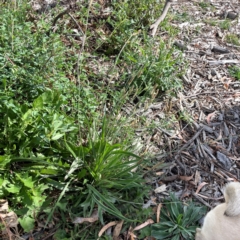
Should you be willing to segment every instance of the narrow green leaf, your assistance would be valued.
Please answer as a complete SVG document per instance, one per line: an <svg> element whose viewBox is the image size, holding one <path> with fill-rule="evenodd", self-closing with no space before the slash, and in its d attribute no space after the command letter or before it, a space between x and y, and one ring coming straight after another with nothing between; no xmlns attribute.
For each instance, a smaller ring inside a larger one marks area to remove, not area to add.
<svg viewBox="0 0 240 240"><path fill-rule="evenodd" d="M135 220L131 220L123 216L119 210L101 194L92 186L88 184L87 185L88 189L92 191L92 196L98 205L99 205L107 212L120 219L133 222Z"/></svg>

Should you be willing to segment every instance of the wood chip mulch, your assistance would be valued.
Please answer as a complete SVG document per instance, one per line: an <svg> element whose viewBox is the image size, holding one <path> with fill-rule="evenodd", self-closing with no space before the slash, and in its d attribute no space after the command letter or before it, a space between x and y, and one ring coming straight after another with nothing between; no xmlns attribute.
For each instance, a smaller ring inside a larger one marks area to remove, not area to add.
<svg viewBox="0 0 240 240"><path fill-rule="evenodd" d="M175 3L168 14L179 15L187 14L188 18L182 22L173 21L173 25L180 29L175 44L182 50L184 57L189 63L186 73L183 77L184 89L178 93L176 99L165 97L165 101L160 101L151 105L140 114L158 126L151 136L141 135L146 145L146 150L154 155L154 159L171 167L160 171L161 167L152 169L156 174L150 179L156 189L166 183L166 189L175 192L182 200L191 198L211 208L223 201L223 195L221 190L225 183L240 180L240 81L233 78L229 73L228 67L233 66L240 67L239 46L227 43L226 37L230 32L240 36L240 26L237 13L240 9L240 4L238 0L226 1L218 1L212 0L203 2L207 4L205 8L196 1L183 1L179 4ZM160 200L168 195L168 191L164 191L154 195ZM220 27L223 21L230 21L230 26L227 30ZM211 21L217 24L207 24ZM171 115L177 116L174 120ZM161 25L158 31L161 32ZM150 182L147 176L146 180Z"/></svg>

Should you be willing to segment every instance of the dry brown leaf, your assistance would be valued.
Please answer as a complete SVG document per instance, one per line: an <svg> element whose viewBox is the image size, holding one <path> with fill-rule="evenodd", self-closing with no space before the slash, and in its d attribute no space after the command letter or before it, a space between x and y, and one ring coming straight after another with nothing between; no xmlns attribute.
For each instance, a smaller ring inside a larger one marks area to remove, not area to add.
<svg viewBox="0 0 240 240"><path fill-rule="evenodd" d="M148 220L141 224L137 226L132 230L135 231L136 231L141 229L149 225L154 223L155 222L151 219L148 219Z"/></svg>
<svg viewBox="0 0 240 240"><path fill-rule="evenodd" d="M161 185L160 187L158 187L153 191L156 193L160 193L166 191L167 186L165 185L167 184L165 184Z"/></svg>
<svg viewBox="0 0 240 240"><path fill-rule="evenodd" d="M98 220L98 211L96 210L94 210L91 216L92 217L84 218L80 217L76 217L73 222L73 223L78 224L76 223L81 224L83 223L86 222L92 223Z"/></svg>
<svg viewBox="0 0 240 240"><path fill-rule="evenodd" d="M158 176L160 176L164 174L164 172L160 171L162 172L156 172L155 174Z"/></svg>
<svg viewBox="0 0 240 240"><path fill-rule="evenodd" d="M206 118L207 123L210 124L211 120L215 117L216 113L216 111L213 112L209 114L208 115Z"/></svg>
<svg viewBox="0 0 240 240"><path fill-rule="evenodd" d="M103 228L99 231L98 236L99 237L101 237L104 232L109 228L113 226L118 224L118 221L113 221L109 223L102 227Z"/></svg>
<svg viewBox="0 0 240 240"><path fill-rule="evenodd" d="M230 78L229 80L224 83L224 87L227 91L229 88L229 86L232 81ZM227 79L227 78L226 77L226 79ZM225 80L225 79L224 78L224 80Z"/></svg>
<svg viewBox="0 0 240 240"><path fill-rule="evenodd" d="M189 181L189 184L196 186L198 184L195 184L195 181Z"/></svg>
<svg viewBox="0 0 240 240"><path fill-rule="evenodd" d="M191 192L192 191L186 190L182 193L182 194L180 198L180 199L184 199L186 197L190 196Z"/></svg>
<svg viewBox="0 0 240 240"><path fill-rule="evenodd" d="M16 214L14 212L10 212L5 214L1 213L0 214L0 218L3 223L4 223L5 227L17 227L18 223L18 219Z"/></svg>
<svg viewBox="0 0 240 240"><path fill-rule="evenodd" d="M0 199L0 212L2 213L6 213L8 210L8 201L3 199Z"/></svg>
<svg viewBox="0 0 240 240"><path fill-rule="evenodd" d="M160 203L157 208L157 213L156 222L159 223L160 219L160 213L162 206L162 204Z"/></svg>
<svg viewBox="0 0 240 240"><path fill-rule="evenodd" d="M123 221L119 221L115 227L113 233L113 240L118 240L118 238L120 234L122 227L124 221L122 220Z"/></svg>
<svg viewBox="0 0 240 240"><path fill-rule="evenodd" d="M185 181L189 181L193 178L193 174L192 176L179 176L179 179Z"/></svg>
<svg viewBox="0 0 240 240"><path fill-rule="evenodd" d="M130 226L127 232L127 234L125 238L123 239L126 240L133 240L137 238L137 237L133 232L133 228Z"/></svg>
<svg viewBox="0 0 240 240"><path fill-rule="evenodd" d="M17 228L18 223L18 219L16 214L13 211L9 212L8 211L8 201L4 199L0 199L0 221L5 227L6 228Z"/></svg>
<svg viewBox="0 0 240 240"><path fill-rule="evenodd" d="M134 233L129 231L128 234L127 239L133 240L137 238L137 237Z"/></svg>
<svg viewBox="0 0 240 240"><path fill-rule="evenodd" d="M203 182L200 184L199 185L196 191L196 194L198 194L204 185L205 187L205 185L209 183Z"/></svg>

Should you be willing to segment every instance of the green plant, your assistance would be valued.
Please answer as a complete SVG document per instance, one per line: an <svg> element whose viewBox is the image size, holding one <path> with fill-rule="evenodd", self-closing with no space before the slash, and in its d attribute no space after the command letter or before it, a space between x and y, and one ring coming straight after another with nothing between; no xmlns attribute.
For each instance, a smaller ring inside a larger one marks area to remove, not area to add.
<svg viewBox="0 0 240 240"><path fill-rule="evenodd" d="M224 30L229 30L231 26L231 21L229 19L225 19L225 20L219 22L219 27Z"/></svg>
<svg viewBox="0 0 240 240"><path fill-rule="evenodd" d="M204 215L206 211L205 207L200 207L193 203L194 202L189 202L185 205L172 194L170 194L170 198L163 202L163 207L161 211L161 219L160 223L153 224L151 229L151 233L154 238L159 239L173 239L175 240L183 238L184 239L194 239L196 229L198 224L198 220Z"/></svg>
<svg viewBox="0 0 240 240"><path fill-rule="evenodd" d="M80 25L97 20L96 28L110 26L103 41L96 38L97 45L91 44L98 29L84 29L87 38L85 48L81 45L81 52L77 55L80 50L79 41L75 41L68 33L72 33L72 27L59 19L57 28L51 31L52 21L57 14L58 8L45 14L35 14L26 0L22 0L14 8L8 2L0 6L0 74L1 78L0 91L0 197L9 199L10 206L17 213L20 224L25 232L32 231L39 216L44 219L46 226L54 216L61 220L55 239L96 239L98 231L102 224L110 220L123 219L127 222L140 221L149 214L149 210L139 211L149 188L143 182L141 168L145 163L144 158L137 156L141 149L136 149L133 142L134 130L131 117L121 114L121 108L130 98L148 93L148 98L154 92L175 89L182 86L175 68L182 62L181 56L174 57L173 48L162 41L158 48L152 39L147 36L147 28L158 16L162 5L153 6L154 1L111 1L111 15L105 19L89 16L90 5L81 5L81 13L77 19ZM104 80L109 77L89 69L90 56L94 56L98 61L100 56L111 63L110 69L120 75L113 84ZM72 224L75 217L90 217L93 210L97 210L99 219L96 223L86 226ZM164 21L162 28L169 31L170 36L177 32ZM91 11L101 12L99 4L93 4ZM71 18L67 14L62 17ZM68 44L63 44L69 40Z"/></svg>
<svg viewBox="0 0 240 240"><path fill-rule="evenodd" d="M107 24L111 26L113 30L109 36L105 36L106 40L100 42L95 50L98 52L104 52L105 55L115 57L115 67L125 66L119 70L124 73L120 75L120 77L115 86L119 88L126 87L127 90L132 88L134 84L136 95L141 95L146 92L151 95L152 92L155 88L158 91L164 91L181 87L181 82L178 76L179 72L176 71L177 65L183 61L179 53L175 58L173 53L175 49L160 40L161 43L157 46L147 32L149 26L158 16L161 6L160 4L155 5L152 1L137 1L134 2L126 0L128 1L112 1L113 11L112 17L108 18ZM176 30L164 21L161 25L163 29L171 35L176 34Z"/></svg>
<svg viewBox="0 0 240 240"><path fill-rule="evenodd" d="M201 7L201 8L205 10L205 9L210 8L211 8L212 11L214 8L215 7L208 2L202 1L197 4Z"/></svg>
<svg viewBox="0 0 240 240"><path fill-rule="evenodd" d="M227 42L235 45L238 46L240 45L239 37L235 34L227 34L226 36L226 40Z"/></svg>
<svg viewBox="0 0 240 240"><path fill-rule="evenodd" d="M205 19L205 22L210 25L213 26L217 26L218 24L218 22L216 20L212 19Z"/></svg>
<svg viewBox="0 0 240 240"><path fill-rule="evenodd" d="M191 116L187 111L184 110L180 111L179 111L178 115L179 113L179 119L184 121L188 123L189 123L193 122L193 120Z"/></svg>
<svg viewBox="0 0 240 240"><path fill-rule="evenodd" d="M240 80L240 68L236 66L231 66L230 68L229 66L229 71L230 75L238 80Z"/></svg>
<svg viewBox="0 0 240 240"><path fill-rule="evenodd" d="M179 22L190 22L191 20L191 16L186 12L182 12L184 13L178 13L174 14L173 19Z"/></svg>
<svg viewBox="0 0 240 240"><path fill-rule="evenodd" d="M139 50L134 53L124 53L124 56L128 64L129 68L133 74L129 80L129 84L132 84L143 91L149 93L155 88L159 91L166 91L172 89L176 89L181 88L181 81L178 77L179 72L176 72L176 68L177 64L181 61L181 54L175 60L172 56L174 49L167 49L166 45L162 42L156 50L156 54L151 51L153 46L150 40L148 39L144 47L138 47Z"/></svg>
<svg viewBox="0 0 240 240"><path fill-rule="evenodd" d="M18 101L27 103L32 101L48 88L60 88L64 90L68 82L63 72L71 71L71 65L66 63L64 56L64 46L61 41L60 36L56 34L51 34L49 37L46 33L47 29L50 28L50 24L45 22L38 23L37 27L33 22L28 20L29 5L22 3L16 11L12 11L12 7L3 7L0 11L0 29L1 33L0 40L0 74L2 79L0 87L2 89L4 88L11 96L15 96ZM54 85L57 81L57 86Z"/></svg>

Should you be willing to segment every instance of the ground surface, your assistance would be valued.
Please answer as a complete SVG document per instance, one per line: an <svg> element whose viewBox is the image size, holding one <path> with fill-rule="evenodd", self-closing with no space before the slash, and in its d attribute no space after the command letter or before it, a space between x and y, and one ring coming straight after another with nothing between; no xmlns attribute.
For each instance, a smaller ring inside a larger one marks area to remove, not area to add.
<svg viewBox="0 0 240 240"><path fill-rule="evenodd" d="M176 46L180 48L187 63L185 66L180 65L178 69L187 70L182 79L184 88L174 97L167 94L158 98L152 103L136 107L133 102L123 107L123 113L137 119L143 116L149 124L154 124L154 131L150 133L143 128L139 128L136 132L136 139L144 146L144 152L151 154L154 165L148 168L144 176L147 183L153 187L152 194L149 198L149 204L160 203L172 190L182 200L193 199L210 208L223 201L222 188L227 182L239 180L240 176L240 81L229 74L229 66L235 66L240 67L239 50L239 44L240 26L237 14L240 9L240 4L238 0L220 1L180 1L173 3L168 13L167 18L171 25L180 30L174 41ZM94 73L105 75L114 62L107 62L103 59L99 58L89 62L89 67ZM36 1L32 7L40 14L48 9L56 7L54 1ZM98 1L103 10L101 13L103 18L108 18L108 2ZM161 36L164 41L168 42L168 34L163 31L160 24L156 35ZM63 5L70 6L70 14L76 7L76 1L61 1ZM52 231L47 233L45 239L50 239L56 230L53 226ZM115 76L106 76L106 82L108 78L114 79L118 77L111 73ZM85 40L80 38L75 40L80 43ZM75 30L82 27L74 25ZM88 26L94 28L94 22ZM99 36L105 36L100 31ZM61 21L61 15L59 18L55 20ZM67 40L63 39L68 44Z"/></svg>
<svg viewBox="0 0 240 240"><path fill-rule="evenodd" d="M161 122L161 116L169 116L180 109L187 115L181 122L173 122L174 130L169 132L165 129L159 128L152 137L151 142L155 143L148 149L159 154L159 159L164 160L172 165L171 170L167 170L167 177L163 177L160 182L156 176L156 186L163 183L166 184L168 190L176 191L182 199L191 196L209 207L217 204L222 197L221 189L226 182L239 180L240 140L239 136L240 130L240 82L231 77L228 70L230 65L239 66L239 46L227 42L227 35L233 33L239 36L240 26L237 18L233 20L226 20L226 16L231 13L238 13L240 8L239 1L209 1L201 4L197 1L182 1L178 4L172 4L171 14L179 17L179 21L172 21L181 30L176 40L177 44L183 47L183 54L189 63L184 79L184 90L179 93L177 98L173 100L167 100L155 104L158 107L150 106L146 115ZM231 25L227 29L222 25L227 22ZM193 124L188 123L188 117L193 119ZM185 176L185 182L178 177Z"/></svg>

